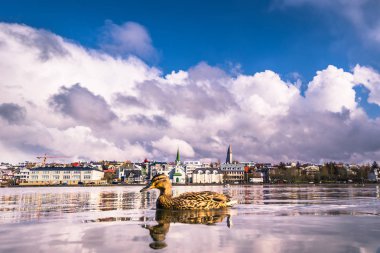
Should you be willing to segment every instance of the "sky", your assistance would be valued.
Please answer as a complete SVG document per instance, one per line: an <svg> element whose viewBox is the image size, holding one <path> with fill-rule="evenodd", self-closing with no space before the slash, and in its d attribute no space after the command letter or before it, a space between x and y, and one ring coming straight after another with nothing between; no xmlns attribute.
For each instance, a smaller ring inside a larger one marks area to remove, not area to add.
<svg viewBox="0 0 380 253"><path fill-rule="evenodd" d="M0 161L18 162L27 160L32 161L44 154L67 157L67 161L82 160L156 160L173 161L178 147L184 160L224 161L228 144L232 145L234 158L241 161L271 162L296 161L321 163L326 161L367 162L380 159L380 16L380 2L375 0L335 0L205 1L49 1L3 0L0 15Z"/></svg>

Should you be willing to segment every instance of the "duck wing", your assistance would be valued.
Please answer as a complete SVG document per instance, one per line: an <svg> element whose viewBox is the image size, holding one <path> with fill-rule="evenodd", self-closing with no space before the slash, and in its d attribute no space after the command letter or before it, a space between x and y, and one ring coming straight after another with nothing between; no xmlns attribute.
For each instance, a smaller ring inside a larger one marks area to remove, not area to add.
<svg viewBox="0 0 380 253"><path fill-rule="evenodd" d="M231 198L228 196L220 193L209 191L203 191L201 192L190 192L184 193L178 196L177 198L186 201L186 200L193 201L199 201L226 202L230 201Z"/></svg>

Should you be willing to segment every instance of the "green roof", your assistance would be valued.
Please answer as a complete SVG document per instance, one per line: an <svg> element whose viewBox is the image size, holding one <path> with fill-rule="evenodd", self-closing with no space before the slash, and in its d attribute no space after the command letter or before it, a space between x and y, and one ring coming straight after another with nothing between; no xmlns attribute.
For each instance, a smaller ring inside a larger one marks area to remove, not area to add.
<svg viewBox="0 0 380 253"><path fill-rule="evenodd" d="M180 173L174 173L173 176L182 176L182 174Z"/></svg>

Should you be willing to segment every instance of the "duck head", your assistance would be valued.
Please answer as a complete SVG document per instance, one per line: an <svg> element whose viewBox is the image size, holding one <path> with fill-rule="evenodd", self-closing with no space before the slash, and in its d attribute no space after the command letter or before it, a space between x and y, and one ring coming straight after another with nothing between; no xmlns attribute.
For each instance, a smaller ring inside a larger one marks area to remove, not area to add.
<svg viewBox="0 0 380 253"><path fill-rule="evenodd" d="M140 192L142 192L153 189L158 189L162 192L164 192L171 189L171 184L169 179L168 176L167 176L163 174L159 174L159 175L154 176L151 181L147 186L140 190Z"/></svg>

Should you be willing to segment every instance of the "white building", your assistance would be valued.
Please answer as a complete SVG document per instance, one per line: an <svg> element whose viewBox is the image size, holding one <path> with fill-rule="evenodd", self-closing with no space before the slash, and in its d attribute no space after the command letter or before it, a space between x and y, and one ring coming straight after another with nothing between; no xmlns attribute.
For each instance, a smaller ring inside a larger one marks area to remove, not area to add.
<svg viewBox="0 0 380 253"><path fill-rule="evenodd" d="M380 169L375 169L371 170L368 174L368 180L372 182L380 182Z"/></svg>
<svg viewBox="0 0 380 253"><path fill-rule="evenodd" d="M232 148L230 144L227 151L226 162L220 165L220 168L223 174L224 179L223 179L225 183L243 183L244 181L244 172L245 164L241 163L233 162L232 157Z"/></svg>
<svg viewBox="0 0 380 253"><path fill-rule="evenodd" d="M200 168L202 167L202 163L199 161L184 161L184 165L185 171L187 178L188 182L192 183L193 182L192 179L193 171L198 168Z"/></svg>
<svg viewBox="0 0 380 253"><path fill-rule="evenodd" d="M223 183L223 175L221 170L220 169L210 168L198 168L194 170L193 175L193 183Z"/></svg>
<svg viewBox="0 0 380 253"><path fill-rule="evenodd" d="M29 180L25 183L21 183L21 185L57 185L62 184L75 185L80 183L87 184L102 184L107 181L101 179L104 177L104 172L92 167L38 167L30 169Z"/></svg>
<svg viewBox="0 0 380 253"><path fill-rule="evenodd" d="M245 165L240 163L234 163L230 164L226 163L220 165L221 170L224 176L224 179L225 183L234 183L238 182L239 183L243 183L244 181L244 169Z"/></svg>
<svg viewBox="0 0 380 253"><path fill-rule="evenodd" d="M25 182L29 181L30 169L25 168L21 168L19 172L15 174L15 178L20 182L18 183Z"/></svg>

